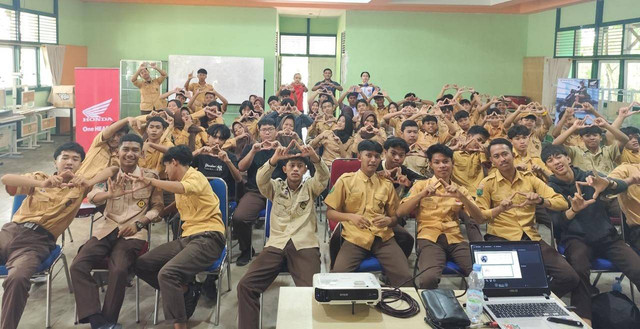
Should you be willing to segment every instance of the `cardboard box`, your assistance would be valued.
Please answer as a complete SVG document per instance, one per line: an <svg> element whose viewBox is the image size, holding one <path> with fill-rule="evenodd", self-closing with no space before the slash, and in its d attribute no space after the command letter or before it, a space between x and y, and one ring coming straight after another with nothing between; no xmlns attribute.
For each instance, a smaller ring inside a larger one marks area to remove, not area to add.
<svg viewBox="0 0 640 329"><path fill-rule="evenodd" d="M52 99L51 103L56 107L65 108L71 108L75 107L75 103L74 86L72 85L62 85L58 86L53 86L51 94Z"/></svg>

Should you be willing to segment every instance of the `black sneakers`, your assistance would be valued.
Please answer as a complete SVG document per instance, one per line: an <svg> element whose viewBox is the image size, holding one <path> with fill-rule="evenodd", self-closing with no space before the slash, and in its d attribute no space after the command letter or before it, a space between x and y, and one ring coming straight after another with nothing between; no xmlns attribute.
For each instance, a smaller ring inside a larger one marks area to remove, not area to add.
<svg viewBox="0 0 640 329"><path fill-rule="evenodd" d="M193 314L196 308L201 292L201 284L194 282L189 284L188 289L184 294L184 300L187 319L189 319Z"/></svg>
<svg viewBox="0 0 640 329"><path fill-rule="evenodd" d="M219 276L215 275L208 275L202 287L204 294L208 299L213 301L216 302L217 300L217 287L216 282Z"/></svg>
<svg viewBox="0 0 640 329"><path fill-rule="evenodd" d="M255 251L252 247L250 252L249 250L242 251L241 255L239 257L236 262L236 265L240 267L247 265L251 260L251 257L255 255Z"/></svg>

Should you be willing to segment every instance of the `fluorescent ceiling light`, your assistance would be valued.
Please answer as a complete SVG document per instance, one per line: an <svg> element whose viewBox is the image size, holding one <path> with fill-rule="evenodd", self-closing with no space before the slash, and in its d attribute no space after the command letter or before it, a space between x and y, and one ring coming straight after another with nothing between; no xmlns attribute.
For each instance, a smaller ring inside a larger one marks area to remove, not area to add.
<svg viewBox="0 0 640 329"><path fill-rule="evenodd" d="M294 0L289 2L298 2L317 3L368 3L372 0Z"/></svg>

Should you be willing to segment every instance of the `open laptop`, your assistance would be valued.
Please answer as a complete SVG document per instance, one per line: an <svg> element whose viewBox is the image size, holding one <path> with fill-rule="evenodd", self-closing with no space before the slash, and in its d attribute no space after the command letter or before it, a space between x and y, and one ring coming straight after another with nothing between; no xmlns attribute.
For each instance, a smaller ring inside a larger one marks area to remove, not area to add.
<svg viewBox="0 0 640 329"><path fill-rule="evenodd" d="M575 328L562 324L554 323L547 321L547 317L556 317L580 321L579 317L569 311L552 297L548 284L539 243L534 241L500 241L496 242L474 242L470 243L472 262L482 264L482 270L484 278L485 311L504 329Z"/></svg>

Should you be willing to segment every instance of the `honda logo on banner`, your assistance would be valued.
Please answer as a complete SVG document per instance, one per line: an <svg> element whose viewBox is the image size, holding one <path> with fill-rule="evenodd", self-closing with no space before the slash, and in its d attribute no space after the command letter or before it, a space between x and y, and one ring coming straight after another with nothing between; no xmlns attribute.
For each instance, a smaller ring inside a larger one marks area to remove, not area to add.
<svg viewBox="0 0 640 329"><path fill-rule="evenodd" d="M119 120L119 69L91 68L76 68L75 72L76 88L75 86L76 98L76 141L88 150L94 139L98 134L111 124Z"/></svg>

